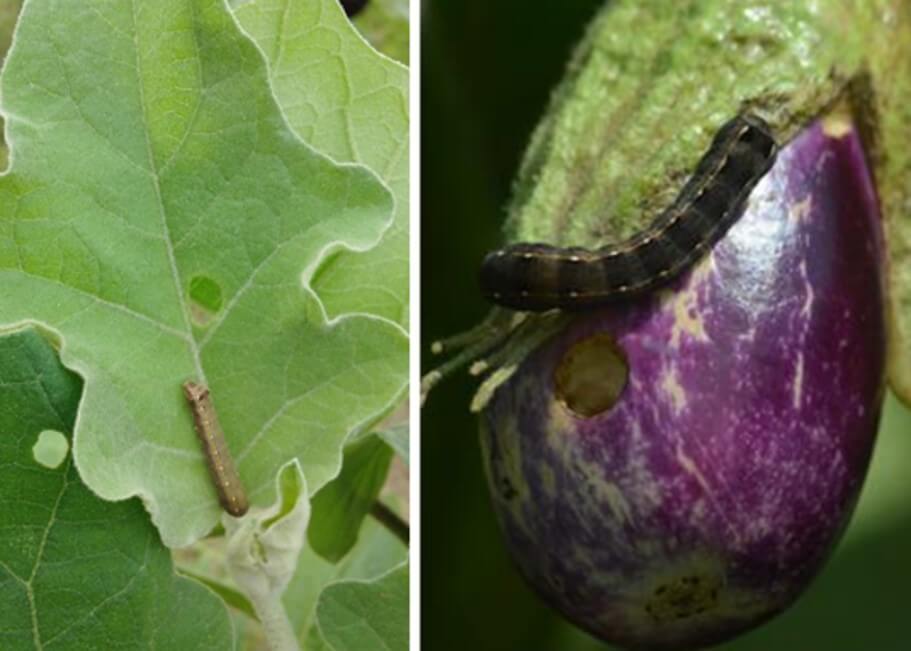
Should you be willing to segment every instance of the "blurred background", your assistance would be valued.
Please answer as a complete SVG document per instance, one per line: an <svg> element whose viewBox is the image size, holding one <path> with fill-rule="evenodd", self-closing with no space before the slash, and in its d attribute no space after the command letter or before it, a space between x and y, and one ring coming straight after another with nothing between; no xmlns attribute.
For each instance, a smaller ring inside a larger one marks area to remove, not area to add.
<svg viewBox="0 0 911 651"><path fill-rule="evenodd" d="M422 7L422 201L422 358L425 372L435 364L428 343L471 326L482 318L487 308L477 292L476 273L484 253L499 244L505 206L519 158L574 45L601 0L554 0L531 3L521 0L424 0ZM610 648L577 630L542 604L525 585L505 553L493 515L482 470L476 419L467 408L477 383L464 372L435 389L422 413L422 647L434 651L599 651ZM870 475L848 532L820 578L792 609L762 628L718 649L725 651L906 651L908 613L906 585L911 584L911 413L889 396Z"/></svg>

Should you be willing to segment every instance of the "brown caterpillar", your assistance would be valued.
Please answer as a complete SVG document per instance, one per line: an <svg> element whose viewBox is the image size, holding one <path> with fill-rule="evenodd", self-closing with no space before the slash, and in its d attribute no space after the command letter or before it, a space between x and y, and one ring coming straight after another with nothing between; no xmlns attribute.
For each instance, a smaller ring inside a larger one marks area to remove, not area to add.
<svg viewBox="0 0 911 651"><path fill-rule="evenodd" d="M677 197L645 230L620 243L593 250L579 247L562 248L540 243L517 243L488 254L482 264L480 278L482 292L491 302L520 311L575 310L592 308L621 299L644 294L668 282L686 270L723 236L740 215L751 191L771 167L777 154L778 146L767 123L757 116L746 112L723 125Z"/></svg>
<svg viewBox="0 0 911 651"><path fill-rule="evenodd" d="M224 438L224 434L213 406L208 388L191 381L183 383L183 391L193 413L195 429L200 440L210 473L218 495L219 501L224 510L236 517L244 515L249 507L248 500Z"/></svg>

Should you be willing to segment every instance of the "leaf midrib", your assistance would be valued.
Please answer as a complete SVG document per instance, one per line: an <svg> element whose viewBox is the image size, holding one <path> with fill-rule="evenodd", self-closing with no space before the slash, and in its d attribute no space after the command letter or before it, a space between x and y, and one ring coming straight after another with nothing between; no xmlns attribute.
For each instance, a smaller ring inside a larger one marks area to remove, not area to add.
<svg viewBox="0 0 911 651"><path fill-rule="evenodd" d="M149 123L144 88L144 75L140 52L139 31L136 13L136 0L131 0L131 14L135 60L140 108L142 112L143 133L146 145L148 168L150 172L158 210L164 235L163 239L176 296L184 324L187 344L192 355L199 381L208 385L205 373L201 361L200 349L194 337L187 304L184 296L166 212L161 192L159 172L155 163L154 154L149 134ZM190 10L195 13L196 7L191 1Z"/></svg>

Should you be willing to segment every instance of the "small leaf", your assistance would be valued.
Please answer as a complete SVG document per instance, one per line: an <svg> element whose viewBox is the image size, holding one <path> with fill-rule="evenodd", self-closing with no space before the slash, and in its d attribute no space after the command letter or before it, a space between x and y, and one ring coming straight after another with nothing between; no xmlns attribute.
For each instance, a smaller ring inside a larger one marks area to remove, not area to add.
<svg viewBox="0 0 911 651"><path fill-rule="evenodd" d="M302 550L294 576L285 593L283 600L300 638L305 639L319 635L314 626L316 603L324 587L341 579L372 579L384 574L408 559L408 549L402 542L384 527L369 517L364 522L355 546L346 557L336 564L330 563L317 554L306 544ZM305 646L308 651L312 651L309 641Z"/></svg>
<svg viewBox="0 0 911 651"><path fill-rule="evenodd" d="M267 55L275 95L293 129L302 139L340 161L360 162L376 172L393 192L396 201L395 224L385 235L380 245L366 253L341 253L332 260L314 277L314 287L331 315L347 312L368 312L408 327L408 216L409 212L408 167L409 140L408 69L376 52L360 36L345 15L337 0L254 0L235 9L237 19Z"/></svg>
<svg viewBox="0 0 911 651"><path fill-rule="evenodd" d="M175 574L170 557L138 500L111 503L100 500L81 483L70 456L54 470L35 462L32 449L41 431L71 432L82 387L79 377L62 367L53 348L33 329L0 336L0 491L0 639L0 649L97 649L103 639L110 648L233 649L233 630L224 604L204 586Z"/></svg>
<svg viewBox="0 0 911 651"><path fill-rule="evenodd" d="M371 435L355 442L346 447L340 475L323 487L312 499L312 518L306 534L311 548L328 560L336 562L346 555L355 544L363 520L377 499L385 481L393 454L391 448L377 436Z"/></svg>
<svg viewBox="0 0 911 651"><path fill-rule="evenodd" d="M317 622L323 638L334 651L407 651L409 642L408 633L408 564L372 581L341 581L328 586L320 596L317 608Z"/></svg>

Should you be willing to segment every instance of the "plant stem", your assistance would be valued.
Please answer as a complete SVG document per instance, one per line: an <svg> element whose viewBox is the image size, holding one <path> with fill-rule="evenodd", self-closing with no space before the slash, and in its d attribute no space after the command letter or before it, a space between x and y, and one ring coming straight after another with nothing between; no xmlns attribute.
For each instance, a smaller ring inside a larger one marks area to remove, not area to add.
<svg viewBox="0 0 911 651"><path fill-rule="evenodd" d="M381 501L377 500L373 505L370 512L372 516L398 538L407 546L409 544L410 534L409 526L404 520Z"/></svg>
<svg viewBox="0 0 911 651"><path fill-rule="evenodd" d="M270 651L299 651L299 646L292 626L279 596L270 594L257 598L251 596L254 609L262 625L263 631Z"/></svg>

